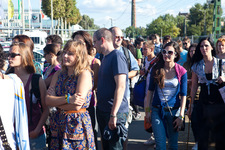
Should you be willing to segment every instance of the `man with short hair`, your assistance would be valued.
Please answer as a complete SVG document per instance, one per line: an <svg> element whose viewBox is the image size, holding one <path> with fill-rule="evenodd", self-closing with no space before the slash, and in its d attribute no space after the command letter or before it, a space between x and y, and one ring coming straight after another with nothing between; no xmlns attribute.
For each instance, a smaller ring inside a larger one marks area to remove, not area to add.
<svg viewBox="0 0 225 150"><path fill-rule="evenodd" d="M163 37L163 48L165 45L166 44L172 41L172 37L169 35L167 35Z"/></svg>
<svg viewBox="0 0 225 150"><path fill-rule="evenodd" d="M189 38L186 36L185 37L182 42L183 42L183 48L186 50L188 50L190 46L191 42Z"/></svg>
<svg viewBox="0 0 225 150"><path fill-rule="evenodd" d="M161 51L162 45L160 42L160 38L158 34L152 34L151 36L150 34L149 40L153 42L152 43L156 44L155 45L154 51L154 55L158 55Z"/></svg>
<svg viewBox="0 0 225 150"><path fill-rule="evenodd" d="M135 44L134 44L136 48L136 56L135 56L138 62L138 66L141 66L142 60L143 56L142 58L142 53L141 49L143 45L144 40L142 39L144 38L139 37L135 39Z"/></svg>
<svg viewBox="0 0 225 150"><path fill-rule="evenodd" d="M128 92L128 69L125 56L119 51L115 50L113 43L113 38L112 34L109 30L105 28L101 28L95 32L93 37L94 47L96 48L97 52L104 55L99 71L98 78L98 83L97 90L98 88L97 97L98 101L97 102L97 118L100 129L101 135L102 145L104 150L113 149L118 150L123 149L123 142L125 141L128 131L128 130L125 126L128 114L128 101L126 96ZM111 138L106 135L112 133ZM120 133L116 132L120 130Z"/></svg>
<svg viewBox="0 0 225 150"><path fill-rule="evenodd" d="M180 58L178 62L177 63L183 66L184 64L187 60L188 51L184 49L183 50L183 45L181 40L178 40L177 42L179 46L180 56Z"/></svg>
<svg viewBox="0 0 225 150"><path fill-rule="evenodd" d="M49 44L55 44L60 47L60 51L62 48L63 42L61 37L58 35L49 35L46 39L46 45Z"/></svg>

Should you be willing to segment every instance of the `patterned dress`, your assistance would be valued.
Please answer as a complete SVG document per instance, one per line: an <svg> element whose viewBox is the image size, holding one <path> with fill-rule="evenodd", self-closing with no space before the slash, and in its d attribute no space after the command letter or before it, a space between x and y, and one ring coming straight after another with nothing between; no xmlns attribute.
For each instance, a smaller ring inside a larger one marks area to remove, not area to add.
<svg viewBox="0 0 225 150"><path fill-rule="evenodd" d="M58 111L51 117L50 122L50 127L52 135L52 141L51 139L50 149L53 150L57 150L61 149L66 150L70 149L77 150L95 150L94 136L91 124L91 120L88 111L84 112L74 113L66 113L62 111ZM77 84L78 76L67 76L67 73L63 72L62 71L58 77L58 80L56 84L56 96L64 96L66 92L67 93L71 93L69 94L72 95L75 93ZM83 104L82 108L88 108L90 102L92 90L90 89L88 93L86 98L86 102Z"/></svg>

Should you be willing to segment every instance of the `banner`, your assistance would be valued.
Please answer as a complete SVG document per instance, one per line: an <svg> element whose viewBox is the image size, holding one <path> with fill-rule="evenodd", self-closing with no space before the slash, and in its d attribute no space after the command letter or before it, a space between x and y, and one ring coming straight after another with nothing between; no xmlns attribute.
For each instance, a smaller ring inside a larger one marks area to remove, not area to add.
<svg viewBox="0 0 225 150"><path fill-rule="evenodd" d="M13 0L8 0L8 18L9 20L12 19L12 18L14 14L14 7L12 1Z"/></svg>
<svg viewBox="0 0 225 150"><path fill-rule="evenodd" d="M21 13L22 5L22 1L20 0L18 0L18 19L21 19Z"/></svg>

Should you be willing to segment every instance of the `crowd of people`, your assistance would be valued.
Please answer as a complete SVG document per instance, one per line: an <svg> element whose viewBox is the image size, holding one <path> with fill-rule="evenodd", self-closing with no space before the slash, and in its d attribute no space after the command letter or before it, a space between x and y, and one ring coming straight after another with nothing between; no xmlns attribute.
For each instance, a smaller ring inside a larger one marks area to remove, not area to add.
<svg viewBox="0 0 225 150"><path fill-rule="evenodd" d="M0 45L0 75L2 104L0 111L0 149L24 149L28 150L57 149L92 150L99 149L108 150L127 150L129 124L134 120L140 118L141 114L133 96L133 88L139 77L145 76L146 80L143 103L145 114L145 121L152 124L152 131L144 144L153 146L158 150L178 150L178 133L184 129L185 115L191 119L191 124L196 144L192 149L207 150L210 143L214 142L216 150L224 149L225 145L225 104L224 84L225 80L225 40L223 36L216 41L216 48L209 37L200 39L198 43L193 43L187 36L182 40L174 41L171 36L167 35L162 39L156 34L152 34L145 39L139 36L133 41L124 38L122 30L117 27L102 28L93 33L93 37L86 31L76 31L64 45L61 37L57 35L49 35L46 39L47 43L43 50L45 59L44 70L33 56L34 44L31 38L25 35L18 35L13 38L9 53L5 53ZM101 147L97 143L98 128L101 135ZM166 143L168 139L168 147Z"/></svg>

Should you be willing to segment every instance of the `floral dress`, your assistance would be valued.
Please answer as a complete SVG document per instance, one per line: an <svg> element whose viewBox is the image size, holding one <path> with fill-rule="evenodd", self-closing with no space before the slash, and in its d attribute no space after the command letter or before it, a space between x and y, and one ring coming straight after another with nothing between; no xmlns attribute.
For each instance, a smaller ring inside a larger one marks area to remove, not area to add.
<svg viewBox="0 0 225 150"><path fill-rule="evenodd" d="M78 150L95 150L95 148L94 137L92 128L91 121L88 111L84 112L72 113L66 113L62 111L58 111L51 117L50 122L50 128L52 136L50 147L51 150L61 149L65 150L69 149ZM58 80L56 84L56 96L64 96L66 92L67 93L71 95L75 94L78 77L79 76L67 76L67 73L63 72L61 72L58 77ZM92 90L91 88L88 93L86 98L86 102L83 104L82 108L88 108L90 102Z"/></svg>

